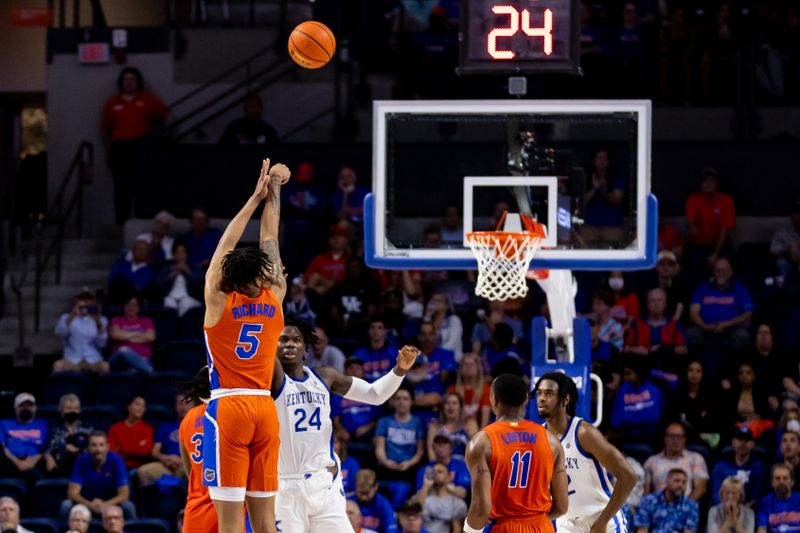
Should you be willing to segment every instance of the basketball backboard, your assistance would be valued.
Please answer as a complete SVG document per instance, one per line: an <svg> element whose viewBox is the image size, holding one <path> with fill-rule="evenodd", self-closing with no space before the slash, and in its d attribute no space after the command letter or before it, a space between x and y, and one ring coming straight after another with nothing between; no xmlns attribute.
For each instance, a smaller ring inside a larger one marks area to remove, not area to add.
<svg viewBox="0 0 800 533"><path fill-rule="evenodd" d="M548 237L532 262L532 268L587 270L640 269L654 265L657 245L657 202L650 192L650 150L651 106L649 101L582 101L494 100L490 101L378 101L374 103L373 146L373 191L365 201L365 255L367 264L374 268L421 269L475 269L477 264L463 238L466 231L492 229L503 206L511 212L528 212L548 228ZM602 152L608 164L605 174Z"/></svg>

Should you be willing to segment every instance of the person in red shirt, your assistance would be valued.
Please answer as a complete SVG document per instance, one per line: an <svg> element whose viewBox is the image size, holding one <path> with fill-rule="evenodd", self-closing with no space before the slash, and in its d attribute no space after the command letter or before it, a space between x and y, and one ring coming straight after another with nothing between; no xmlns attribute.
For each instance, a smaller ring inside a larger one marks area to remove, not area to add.
<svg viewBox="0 0 800 533"><path fill-rule="evenodd" d="M128 416L123 420L111 426L108 433L109 449L120 455L124 460L127 468L136 468L151 460L151 453L154 441L154 432L152 426L143 420L146 408L146 401L141 395L134 395L127 405Z"/></svg>
<svg viewBox="0 0 800 533"><path fill-rule="evenodd" d="M143 139L153 133L157 124L169 122L170 112L163 102L154 95L143 90L143 76L137 68L127 67L120 72L117 81L119 93L106 101L103 108L101 122L101 133L108 150L108 159L114 182L114 198L116 223L121 226L131 215L131 205L133 197L134 166L137 147Z"/></svg>
<svg viewBox="0 0 800 533"><path fill-rule="evenodd" d="M625 330L627 331L632 320L640 318L640 304L638 296L626 286L627 281L623 271L613 271L609 273L608 283L609 287L614 294L615 302L611 309L611 316L622 324Z"/></svg>
<svg viewBox="0 0 800 533"><path fill-rule="evenodd" d="M331 287L345 278L345 266L349 255L347 249L347 231L344 226L337 224L330 229L329 240L329 248L327 252L316 255L304 273L307 286L322 295L326 294Z"/></svg>
<svg viewBox="0 0 800 533"><path fill-rule="evenodd" d="M730 245L730 233L736 226L735 202L731 196L718 191L719 183L718 173L713 168L706 168L701 171L700 191L689 196L685 205L685 215L687 230L689 265L694 272L700 271L704 279L710 272L710 268L716 260Z"/></svg>

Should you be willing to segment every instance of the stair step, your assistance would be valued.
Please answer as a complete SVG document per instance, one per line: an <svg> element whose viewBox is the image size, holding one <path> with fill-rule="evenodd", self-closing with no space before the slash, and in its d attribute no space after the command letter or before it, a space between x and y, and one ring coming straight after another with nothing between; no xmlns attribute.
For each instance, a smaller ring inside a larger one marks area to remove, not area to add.
<svg viewBox="0 0 800 533"><path fill-rule="evenodd" d="M97 252L118 254L123 247L120 238L100 237L96 238L66 239L63 244L63 249L65 253L77 253L87 255L92 255Z"/></svg>

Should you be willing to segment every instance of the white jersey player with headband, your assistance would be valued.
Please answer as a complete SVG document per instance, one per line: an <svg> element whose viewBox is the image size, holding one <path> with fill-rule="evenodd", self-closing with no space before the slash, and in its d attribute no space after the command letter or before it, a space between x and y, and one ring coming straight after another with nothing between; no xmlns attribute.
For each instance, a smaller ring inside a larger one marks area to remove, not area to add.
<svg viewBox="0 0 800 533"><path fill-rule="evenodd" d="M399 351L395 368L373 383L342 374L334 368L322 366L313 369L303 365L306 349L313 345L313 334L308 324L287 319L278 341L277 352L278 361L273 376L272 389L280 426L280 445L278 475L279 484L276 500L276 520L278 531L297 533L339 533L352 529L346 514L346 502L342 486L339 462L333 451L333 430L331 416L331 393L337 393L349 399L379 406L389 399L402 383L405 373L413 364L419 354L416 348L405 346Z"/></svg>
<svg viewBox="0 0 800 533"><path fill-rule="evenodd" d="M624 515L621 510L635 484L635 474L621 452L607 442L599 431L583 419L575 416L578 394L574 381L564 373L552 372L540 377L532 391L540 417L546 420L545 427L560 440L564 451L568 483L569 504L567 513L556 520L556 530L560 533L626 533L628 529ZM617 480L614 484L610 479L609 472Z"/></svg>

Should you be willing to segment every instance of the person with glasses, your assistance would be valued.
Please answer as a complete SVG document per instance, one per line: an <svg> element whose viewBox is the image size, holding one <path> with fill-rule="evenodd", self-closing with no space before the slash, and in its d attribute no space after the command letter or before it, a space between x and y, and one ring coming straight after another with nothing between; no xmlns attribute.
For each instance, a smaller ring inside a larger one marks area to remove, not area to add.
<svg viewBox="0 0 800 533"><path fill-rule="evenodd" d="M668 425L665 431L664 440L664 449L659 453L648 458L644 464L645 474L645 494L649 494L663 491L666 485L668 473L676 468L685 471L687 478L687 482L685 486L686 495L696 501L700 500L706 492L709 478L708 469L704 458L699 453L686 449L686 430L682 424L676 422Z"/></svg>

